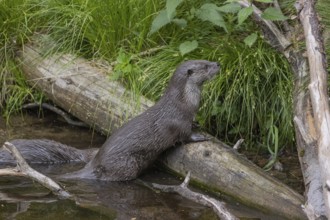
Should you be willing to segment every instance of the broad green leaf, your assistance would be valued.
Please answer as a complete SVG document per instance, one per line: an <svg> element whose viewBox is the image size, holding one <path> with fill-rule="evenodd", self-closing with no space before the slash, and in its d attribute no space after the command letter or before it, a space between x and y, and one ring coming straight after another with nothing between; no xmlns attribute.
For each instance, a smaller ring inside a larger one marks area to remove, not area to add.
<svg viewBox="0 0 330 220"><path fill-rule="evenodd" d="M166 10L161 10L154 20L153 20L149 34L153 34L154 33L167 24L171 22L171 21L172 20L168 19L167 12Z"/></svg>
<svg viewBox="0 0 330 220"><path fill-rule="evenodd" d="M198 42L195 40L191 41L186 41L180 44L179 49L182 56L194 50L198 47Z"/></svg>
<svg viewBox="0 0 330 220"><path fill-rule="evenodd" d="M244 41L245 44L250 47L256 42L257 38L257 34L255 33L254 33L250 35L245 38Z"/></svg>
<svg viewBox="0 0 330 220"><path fill-rule="evenodd" d="M189 13L187 17L188 20L191 20L195 17L196 13L196 9L193 7L192 7L189 12Z"/></svg>
<svg viewBox="0 0 330 220"><path fill-rule="evenodd" d="M173 19L173 22L179 26L179 27L184 28L187 26L187 21L184 19Z"/></svg>
<svg viewBox="0 0 330 220"><path fill-rule="evenodd" d="M218 11L226 13L234 13L238 12L241 8L241 6L237 3L229 3L217 8Z"/></svg>
<svg viewBox="0 0 330 220"><path fill-rule="evenodd" d="M182 0L167 0L166 3L166 8L168 19L171 20L175 17L176 12L176 8L182 3Z"/></svg>
<svg viewBox="0 0 330 220"><path fill-rule="evenodd" d="M130 62L131 58L131 56L129 56L129 55L125 53L123 49L120 49L120 50L116 59L117 63L120 64L126 64Z"/></svg>
<svg viewBox="0 0 330 220"><path fill-rule="evenodd" d="M113 71L111 75L109 75L109 79L115 81L117 80L123 75L121 71Z"/></svg>
<svg viewBox="0 0 330 220"><path fill-rule="evenodd" d="M253 12L253 8L251 5L250 7L242 8L238 13L238 24L241 25Z"/></svg>
<svg viewBox="0 0 330 220"><path fill-rule="evenodd" d="M196 16L203 21L208 21L213 23L213 24L223 28L226 30L226 25L224 20L222 16L218 10L217 12L217 8L218 8L215 4L209 3L207 3L203 5L202 4L201 8L196 11Z"/></svg>
<svg viewBox="0 0 330 220"><path fill-rule="evenodd" d="M267 20L278 21L282 21L288 19L286 16L284 16L280 10L276 8L272 7L270 7L265 10L261 16L263 18Z"/></svg>
<svg viewBox="0 0 330 220"><path fill-rule="evenodd" d="M254 1L265 3L273 3L273 0L256 0Z"/></svg>

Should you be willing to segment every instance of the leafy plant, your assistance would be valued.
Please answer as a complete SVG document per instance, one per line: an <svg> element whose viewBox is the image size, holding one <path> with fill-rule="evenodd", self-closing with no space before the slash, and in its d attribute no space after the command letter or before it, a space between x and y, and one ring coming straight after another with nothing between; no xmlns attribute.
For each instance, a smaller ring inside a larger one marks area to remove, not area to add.
<svg viewBox="0 0 330 220"><path fill-rule="evenodd" d="M133 72L134 66L131 62L131 56L127 54L122 50L120 50L117 57L116 62L115 69L114 67L114 72L110 75L110 79L113 80L117 80L126 76Z"/></svg>
<svg viewBox="0 0 330 220"><path fill-rule="evenodd" d="M195 17L203 21L211 22L211 24L221 28L228 32L227 26L230 21L223 18L225 15L230 13L237 14L237 26L241 26L253 12L253 6L245 7L241 8L241 6L236 2L239 0L232 0L224 2L220 7L213 3L205 3L196 10L193 6L189 11L188 18L176 18L177 13L176 11L182 2L182 0L167 0L165 9L162 9L154 19L150 30L149 34L153 34L165 26L171 23L178 24L181 28L185 28L187 25L187 20L190 20ZM288 19L287 17L282 14L281 10L273 7L268 7L261 15L264 19L276 21L282 21ZM179 49L182 55L186 54L197 48L198 44L197 39L192 40L194 41L186 41L181 44ZM244 42L251 47L256 40L257 36L256 34L251 34ZM254 1L265 3L272 3L272 0L256 0ZM183 53L182 48L187 48Z"/></svg>
<svg viewBox="0 0 330 220"><path fill-rule="evenodd" d="M151 26L150 33L151 34L155 33L157 31L164 26L172 22L182 27L184 27L186 23L186 22L181 19L177 19L175 18L176 14L176 9L182 2L182 0L167 0L165 9L161 10L158 14L154 19Z"/></svg>

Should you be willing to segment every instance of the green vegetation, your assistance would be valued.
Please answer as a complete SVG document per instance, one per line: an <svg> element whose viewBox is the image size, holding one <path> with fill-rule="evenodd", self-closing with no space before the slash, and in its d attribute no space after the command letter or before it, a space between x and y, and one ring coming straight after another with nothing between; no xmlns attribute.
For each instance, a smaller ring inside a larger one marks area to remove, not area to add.
<svg viewBox="0 0 330 220"><path fill-rule="evenodd" d="M329 57L330 51L330 16L329 18L330 10L330 2L326 0L321 0L317 1L317 10L319 14L321 17L321 23L323 26L323 35L325 46L326 53L328 56L327 55L328 67L328 71L330 71L330 64L329 66L330 60L330 55ZM329 80L330 82L330 77Z"/></svg>
<svg viewBox="0 0 330 220"><path fill-rule="evenodd" d="M100 58L110 61L119 61L110 79L119 80L138 94L142 94L154 100L158 99L177 64L186 59L206 59L220 61L222 65L221 74L212 82L205 86L202 106L197 120L209 131L217 135L223 140L233 143L239 138L246 138L245 147L262 147L274 155L283 147L293 145L292 112L292 81L290 68L285 59L264 42L252 22L245 22L238 25L237 14L224 14L223 17L226 22L226 29L213 26L206 18L200 15L204 20L192 16L192 8L199 9L204 1L187 0L182 2L172 18L179 25L164 25L153 34L149 33L154 19L165 6L165 1L153 0L110 0L106 1L70 0L22 0L18 1L4 0L0 2L0 34L0 53L1 69L0 76L2 113L7 117L26 101L39 100L43 97L27 86L20 72L19 63L14 60L16 50L35 32L48 34L55 42L52 52L67 51L77 53L87 58ZM138 56L141 51L162 46L161 50L149 56ZM187 26L182 23L183 16L186 20ZM182 46L182 42L191 42L186 45Z"/></svg>
<svg viewBox="0 0 330 220"><path fill-rule="evenodd" d="M13 113L18 111L23 103L28 100L30 101L41 98L40 94L29 87L25 81L20 69L14 59L17 49L28 37L33 29L33 23L27 18L26 13L32 10L26 0L18 0L16 1L1 1L0 4L0 78L0 108L5 117L9 117Z"/></svg>

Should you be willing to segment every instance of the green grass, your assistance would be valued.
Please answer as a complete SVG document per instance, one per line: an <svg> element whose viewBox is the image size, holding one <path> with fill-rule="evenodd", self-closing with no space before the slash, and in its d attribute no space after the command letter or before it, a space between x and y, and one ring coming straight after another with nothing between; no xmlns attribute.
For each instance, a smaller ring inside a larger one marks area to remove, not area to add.
<svg viewBox="0 0 330 220"><path fill-rule="evenodd" d="M8 0L2 0L0 4L0 83L1 87L0 102L1 111L6 117L20 109L20 104L25 102L38 100L40 96L38 92L30 89L24 81L22 73L20 75L19 63L15 59L16 51L36 32L46 34L50 37L44 39L49 50L45 52L45 56L57 52L70 52L77 53L89 58L102 58L112 60L115 58L121 48L135 52L156 44L152 39L162 39L158 36L148 38L147 36L153 16L163 4L156 0L122 0L102 1L76 0L20 0L16 1Z"/></svg>
<svg viewBox="0 0 330 220"><path fill-rule="evenodd" d="M56 1L44 0L38 3L39 10L31 16L44 22L41 27L43 32L46 31L56 42L56 50L78 52L87 57L101 57L107 59L113 59L118 53L121 48L135 53L156 44L160 41L161 37L147 37L153 17L153 15L165 4L161 1L153 0L119 0L101 1L79 0L58 0Z"/></svg>
<svg viewBox="0 0 330 220"><path fill-rule="evenodd" d="M256 29L252 23L248 23L236 29L234 25L230 26L231 34L229 35L205 22L194 19L188 20L189 28L182 30L172 25L162 28L159 33L149 36L148 33L155 14L164 7L164 1L154 0L114 0L102 1L80 0L22 0L18 1L8 0L2 0L0 4L1 13L0 42L1 75L0 76L2 113L8 117L18 109L23 102L42 100L42 95L28 87L20 71L19 66L14 59L16 50L35 32L47 34L54 41L52 50L47 51L48 55L57 52L73 52L90 59L101 58L111 61L118 60L119 62L110 78L119 80L137 94L142 94L155 101L159 98L176 66L185 59L207 59L221 62L222 66L221 74L204 88L202 105L198 117L199 122L209 131L227 142L233 143L240 138L246 139L245 146L252 147L262 147L276 156L278 149L293 144L292 111L292 81L290 69L285 59L260 39L251 49L243 44L243 38ZM182 58L177 47L184 41L198 39L200 48ZM197 8L203 1L184 1L178 12L178 16L186 14L193 4ZM163 49L152 55L131 59L133 55L137 55L142 51L164 45ZM233 23L236 19L231 17Z"/></svg>
<svg viewBox="0 0 330 220"><path fill-rule="evenodd" d="M26 15L34 10L30 6L29 1L25 0L9 1L11 0L5 0L0 2L0 11L1 9L0 17L0 107L2 114L8 118L13 113L19 111L23 102L32 101L41 97L39 93L30 88L25 81L20 69L15 60L15 55L17 50L20 46L29 36L34 28L34 26Z"/></svg>
<svg viewBox="0 0 330 220"><path fill-rule="evenodd" d="M330 12L330 2L326 0L319 0L316 5L317 11L319 14L321 18L321 23L323 26L323 38L325 46L325 50L327 55L328 69L329 72L330 70L330 64L329 66L330 60L330 18L329 16Z"/></svg>

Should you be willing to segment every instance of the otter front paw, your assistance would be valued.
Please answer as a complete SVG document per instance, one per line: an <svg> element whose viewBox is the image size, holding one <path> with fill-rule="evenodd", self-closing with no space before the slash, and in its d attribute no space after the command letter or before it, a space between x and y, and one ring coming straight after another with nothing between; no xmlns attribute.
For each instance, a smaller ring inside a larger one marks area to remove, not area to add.
<svg viewBox="0 0 330 220"><path fill-rule="evenodd" d="M200 129L201 128L200 124L196 121L193 121L192 125L192 129L195 130Z"/></svg>
<svg viewBox="0 0 330 220"><path fill-rule="evenodd" d="M208 141L212 138L207 137L200 133L192 133L190 136L188 141L191 142L199 142Z"/></svg>

